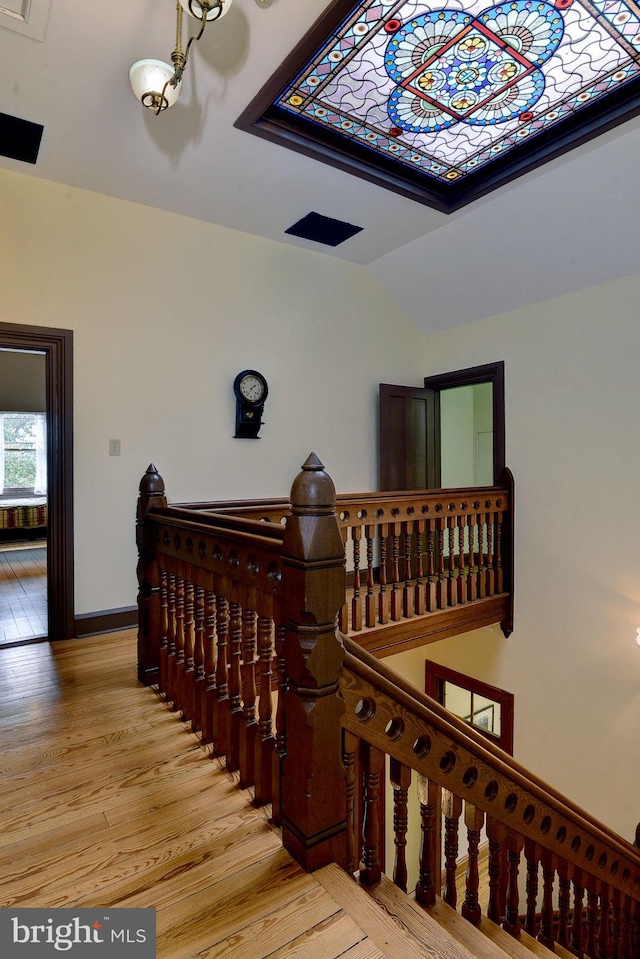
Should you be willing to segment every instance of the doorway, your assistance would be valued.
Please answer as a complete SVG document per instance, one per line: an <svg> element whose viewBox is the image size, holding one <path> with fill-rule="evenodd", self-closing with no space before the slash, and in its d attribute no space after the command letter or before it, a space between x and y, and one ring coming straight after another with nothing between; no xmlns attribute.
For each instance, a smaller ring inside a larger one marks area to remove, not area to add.
<svg viewBox="0 0 640 959"><path fill-rule="evenodd" d="M40 577L46 577L46 628L41 639L57 640L72 637L74 633L73 558L73 460L72 359L73 335L71 331L50 328L0 323L0 350L43 356L44 370L44 402L46 421L46 471L47 477L46 508L46 567L40 571Z"/></svg>
<svg viewBox="0 0 640 959"><path fill-rule="evenodd" d="M427 489L492 485L498 482L505 465L504 361L424 378L424 387L397 386L381 383L379 397L379 484L381 490Z"/></svg>

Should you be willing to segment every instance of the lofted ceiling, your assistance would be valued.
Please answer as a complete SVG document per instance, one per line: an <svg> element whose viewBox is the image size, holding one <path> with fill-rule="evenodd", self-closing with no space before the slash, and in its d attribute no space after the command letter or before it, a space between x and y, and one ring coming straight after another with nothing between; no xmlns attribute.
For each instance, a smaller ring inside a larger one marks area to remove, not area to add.
<svg viewBox="0 0 640 959"><path fill-rule="evenodd" d="M178 213L364 265L380 280L419 328L430 333L636 272L640 225L637 172L640 149L640 120L634 119L448 215L311 158L235 128L233 124L326 7L330 0L275 0L265 9L252 0L236 0L228 14L193 47L178 104L157 118L137 104L128 83L129 64L143 56L169 60L175 37L174 0L115 0L85 8L67 0L0 0L0 112L45 126L37 164L1 157L0 166L27 174ZM284 232L312 210L363 228L335 249ZM26 10L44 39L39 40L12 29Z"/></svg>

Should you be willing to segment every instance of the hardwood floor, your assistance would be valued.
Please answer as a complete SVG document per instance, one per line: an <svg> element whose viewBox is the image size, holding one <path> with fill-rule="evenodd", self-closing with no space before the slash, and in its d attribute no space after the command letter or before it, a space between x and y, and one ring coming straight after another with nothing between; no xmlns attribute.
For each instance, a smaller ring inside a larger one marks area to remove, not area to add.
<svg viewBox="0 0 640 959"><path fill-rule="evenodd" d="M31 544L3 544L0 548L0 646L47 636L48 627L47 604L47 557L46 540L36 547Z"/></svg>
<svg viewBox="0 0 640 959"><path fill-rule="evenodd" d="M305 874L282 848L278 832L268 823L268 812L251 807L249 794L238 789L233 777L201 747L197 738L136 679L134 631L93 638L0 649L0 906L90 906L155 907L157 911L157 959L266 959L335 959L381 959L385 953L342 908L317 877Z"/></svg>

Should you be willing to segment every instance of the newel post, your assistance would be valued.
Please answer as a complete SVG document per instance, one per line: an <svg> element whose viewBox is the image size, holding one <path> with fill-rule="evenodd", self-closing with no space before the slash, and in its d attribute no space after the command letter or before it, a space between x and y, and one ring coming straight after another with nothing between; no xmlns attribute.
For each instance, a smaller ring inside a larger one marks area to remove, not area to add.
<svg viewBox="0 0 640 959"><path fill-rule="evenodd" d="M284 540L282 562L282 586L283 620L286 631L284 646L287 685L284 697L285 751L281 766L281 817L284 846L308 872L335 861L343 866L346 856L346 786L341 744L341 715L344 707L337 695L337 677L345 655L337 629L338 613L344 602L346 585L344 548L336 516L336 497L334 484L315 454L311 454L293 484L291 494L291 514L288 518Z"/></svg>
<svg viewBox="0 0 640 959"><path fill-rule="evenodd" d="M155 466L151 463L140 482L136 516L136 541L138 552L137 574L138 586L138 679L146 685L151 685L159 679L159 656L161 615L160 604L160 573L154 547L151 541L149 528L145 521L148 511L153 507L167 507L164 483Z"/></svg>

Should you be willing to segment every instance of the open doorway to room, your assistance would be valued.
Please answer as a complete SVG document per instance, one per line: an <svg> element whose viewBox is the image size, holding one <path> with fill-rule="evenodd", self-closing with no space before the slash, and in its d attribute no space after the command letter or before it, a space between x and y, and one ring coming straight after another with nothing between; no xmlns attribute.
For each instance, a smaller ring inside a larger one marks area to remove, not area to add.
<svg viewBox="0 0 640 959"><path fill-rule="evenodd" d="M0 520L0 585L0 643L6 646L43 639L57 640L74 636L73 565L72 413L72 332L64 330L0 323L0 362L7 375L0 380L6 391L0 404L3 464L1 470L2 490L0 505L6 506L6 514Z"/></svg>
<svg viewBox="0 0 640 959"><path fill-rule="evenodd" d="M47 571L47 476L46 437L47 433L46 396L46 358L43 352L0 348L0 646L44 638L48 635Z"/></svg>

